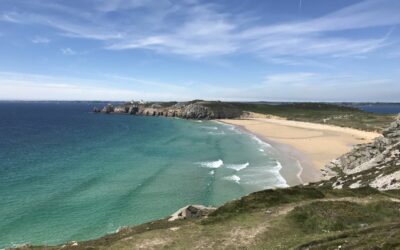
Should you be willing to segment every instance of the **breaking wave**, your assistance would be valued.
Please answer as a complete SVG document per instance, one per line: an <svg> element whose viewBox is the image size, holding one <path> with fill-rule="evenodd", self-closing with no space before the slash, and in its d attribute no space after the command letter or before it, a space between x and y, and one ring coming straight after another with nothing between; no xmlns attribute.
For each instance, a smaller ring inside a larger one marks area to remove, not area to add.
<svg viewBox="0 0 400 250"><path fill-rule="evenodd" d="M216 161L212 161L202 162L196 163L198 164L202 167L209 168L214 168L212 169L220 168L224 164L222 160L220 159Z"/></svg>
<svg viewBox="0 0 400 250"><path fill-rule="evenodd" d="M240 180L240 177L236 175L231 175L233 176L228 176L223 178L223 179L231 181L233 181L239 184Z"/></svg>
<svg viewBox="0 0 400 250"><path fill-rule="evenodd" d="M247 162L243 164L230 164L226 166L227 168L232 169L238 171L242 170L246 168L250 165L249 162Z"/></svg>

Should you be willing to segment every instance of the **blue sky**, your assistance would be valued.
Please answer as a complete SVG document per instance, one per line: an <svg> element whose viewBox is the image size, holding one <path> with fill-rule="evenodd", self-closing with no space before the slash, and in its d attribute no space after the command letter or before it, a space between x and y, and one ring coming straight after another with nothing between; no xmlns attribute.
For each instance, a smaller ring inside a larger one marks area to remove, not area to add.
<svg viewBox="0 0 400 250"><path fill-rule="evenodd" d="M156 100L183 100L198 99L254 101L400 101L400 0L394 0L247 0L204 1L190 0L0 0L0 100L126 100L133 99Z"/></svg>

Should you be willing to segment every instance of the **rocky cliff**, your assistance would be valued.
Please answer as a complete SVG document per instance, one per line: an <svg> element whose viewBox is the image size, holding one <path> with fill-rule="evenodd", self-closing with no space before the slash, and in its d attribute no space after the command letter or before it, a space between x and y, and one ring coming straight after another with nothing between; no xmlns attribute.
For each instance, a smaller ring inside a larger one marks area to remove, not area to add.
<svg viewBox="0 0 400 250"><path fill-rule="evenodd" d="M333 161L326 166L325 173L337 175L328 182L335 188L342 188L346 187L355 188L362 186L370 186L381 190L400 189L400 115L398 118L390 126L383 130L382 136L376 139L371 143L358 145L350 152Z"/></svg>
<svg viewBox="0 0 400 250"><path fill-rule="evenodd" d="M188 119L210 119L233 118L237 118L241 116L242 112L234 106L225 103L223 104L219 102L196 101L186 102L171 104L157 104L155 103L149 104L127 103L114 106L110 103L101 109L95 108L92 111L96 113L119 114L126 114L150 116L155 116L178 117Z"/></svg>

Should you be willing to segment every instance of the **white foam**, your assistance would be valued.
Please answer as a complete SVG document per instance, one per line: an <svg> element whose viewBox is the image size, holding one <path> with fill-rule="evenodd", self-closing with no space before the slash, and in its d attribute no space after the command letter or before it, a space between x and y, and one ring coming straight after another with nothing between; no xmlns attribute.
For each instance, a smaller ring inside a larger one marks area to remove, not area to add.
<svg viewBox="0 0 400 250"><path fill-rule="evenodd" d="M265 150L261 148L259 150L260 152L264 152Z"/></svg>
<svg viewBox="0 0 400 250"><path fill-rule="evenodd" d="M250 165L249 162L247 162L243 164L230 164L225 167L238 171L239 171L246 168Z"/></svg>
<svg viewBox="0 0 400 250"><path fill-rule="evenodd" d="M299 172L298 172L297 176L301 183L304 183L301 177L302 174L304 169L303 168L299 160L296 160L299 168Z"/></svg>
<svg viewBox="0 0 400 250"><path fill-rule="evenodd" d="M204 126L201 128L205 129L214 130L218 130L218 127L212 126Z"/></svg>
<svg viewBox="0 0 400 250"><path fill-rule="evenodd" d="M209 173L210 175L214 175L215 173L214 169L213 171L212 169Z"/></svg>
<svg viewBox="0 0 400 250"><path fill-rule="evenodd" d="M202 166L200 167L213 168L213 169L220 168L224 164L222 160L220 159L216 161L199 162L198 164Z"/></svg>
<svg viewBox="0 0 400 250"><path fill-rule="evenodd" d="M288 186L286 181L280 173L280 171L282 168L282 166L280 162L278 161L276 161L276 165L271 169L268 171L275 173L277 178L278 178L279 183L275 186L282 187L288 187Z"/></svg>
<svg viewBox="0 0 400 250"><path fill-rule="evenodd" d="M229 176L222 178L226 180L234 181L239 184L240 180L240 177L236 175L231 175L233 176Z"/></svg>
<svg viewBox="0 0 400 250"><path fill-rule="evenodd" d="M228 124L222 122L216 121L212 121L216 123L217 123L231 131L237 134L242 134L242 133L238 127L234 125Z"/></svg>
<svg viewBox="0 0 400 250"><path fill-rule="evenodd" d="M225 135L225 132L223 131L218 132L214 132L210 131L209 133L208 131L208 134L215 135Z"/></svg>
<svg viewBox="0 0 400 250"><path fill-rule="evenodd" d="M256 141L261 145L267 147L272 147L271 145L263 141L256 136L255 135L251 135L251 138Z"/></svg>

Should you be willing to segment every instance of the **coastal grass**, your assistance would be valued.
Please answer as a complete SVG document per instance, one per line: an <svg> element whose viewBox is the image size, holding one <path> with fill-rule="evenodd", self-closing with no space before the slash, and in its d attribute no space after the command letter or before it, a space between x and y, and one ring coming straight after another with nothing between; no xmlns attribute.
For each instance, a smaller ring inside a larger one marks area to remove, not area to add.
<svg viewBox="0 0 400 250"><path fill-rule="evenodd" d="M228 113L230 117L240 118L244 112L250 112L265 115L270 115L279 117L290 120L316 123L333 125L343 127L348 127L368 131L374 131L379 132L394 120L395 116L391 115L366 112L352 107L338 104L322 103L269 103L261 102L257 103L243 102L228 102L214 101L194 100L189 102L185 102L185 104L198 104L208 108L216 114L225 114L225 116L215 118L226 118ZM145 105L150 106L156 104L164 108L170 107L178 103L176 102L150 102Z"/></svg>
<svg viewBox="0 0 400 250"><path fill-rule="evenodd" d="M379 114L367 112L354 108L335 104L317 103L289 103L275 104L253 103L232 103L230 104L243 111L258 113L268 115L278 116L290 120L316 123L333 125L343 127L348 127L368 131L380 131L395 119L394 115Z"/></svg>
<svg viewBox="0 0 400 250"><path fill-rule="evenodd" d="M346 127L358 129L366 131L374 131L379 132L394 120L395 116L391 115L366 112L352 107L335 104L321 103L245 103L241 102L197 101L197 102L214 110L234 110L242 112L251 112L266 115L276 116L290 120L307 122L333 125L342 127Z"/></svg>
<svg viewBox="0 0 400 250"><path fill-rule="evenodd" d="M79 243L73 247L72 243L51 247L30 247L36 249L195 249L336 249L340 246L344 249L350 248L373 249L384 246L388 249L395 249L400 246L400 195L400 191L381 192L371 188L333 190L321 187L297 186L286 189L266 190L254 193L237 200L225 204L212 213L207 218L199 219L186 219L169 222L165 219L144 224L139 226L123 228L116 233L108 235L98 239ZM383 234L380 230L389 230L390 233Z"/></svg>

